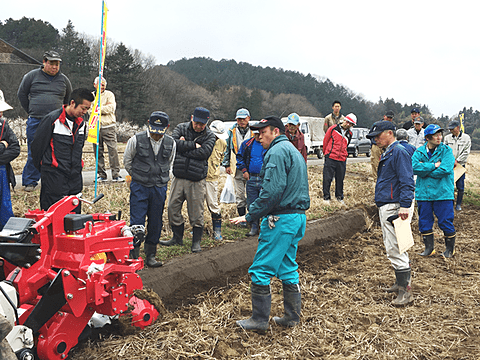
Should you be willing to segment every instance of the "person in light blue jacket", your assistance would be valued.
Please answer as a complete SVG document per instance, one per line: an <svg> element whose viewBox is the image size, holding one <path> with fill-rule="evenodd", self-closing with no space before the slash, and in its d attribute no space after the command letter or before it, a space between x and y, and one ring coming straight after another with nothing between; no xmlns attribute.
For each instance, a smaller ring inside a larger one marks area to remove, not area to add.
<svg viewBox="0 0 480 360"><path fill-rule="evenodd" d="M415 152L412 158L412 163L414 174L417 175L415 197L417 201L419 218L419 229L422 235L426 250L419 255L430 256L435 254L433 229L434 219L434 215L437 217L439 226L444 233L446 249L442 255L446 258L451 258L455 253L454 248L455 244L456 232L453 224L454 214L454 174L453 170L455 162L455 159L451 148L442 142L442 128L435 124L431 124L424 130L426 143Z"/></svg>

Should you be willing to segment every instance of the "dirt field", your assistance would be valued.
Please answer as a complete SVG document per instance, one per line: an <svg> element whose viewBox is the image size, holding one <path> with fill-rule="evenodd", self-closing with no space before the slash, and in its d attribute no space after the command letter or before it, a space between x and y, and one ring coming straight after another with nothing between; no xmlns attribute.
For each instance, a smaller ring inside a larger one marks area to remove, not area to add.
<svg viewBox="0 0 480 360"><path fill-rule="evenodd" d="M446 260L439 255L426 259L418 255L423 250L415 217L412 225L416 243L409 251L412 267L412 285L415 299L414 304L405 308L396 308L391 305L393 296L382 291L382 287L391 285L394 281L394 272L386 258L373 200L373 187L368 166L347 166L346 202L348 207L363 207L368 215L366 231L347 239L330 239L298 253L302 294L302 317L300 325L291 329L285 329L272 324L267 334L248 333L237 328L234 321L251 316L251 306L247 273L240 273L221 287L199 286L181 292L190 298L176 301L164 300L168 305L156 323L143 331L127 335L114 331L98 340L92 340L71 352L71 359L238 359L243 358L278 359L478 359L480 352L479 338L480 332L479 302L480 248L477 197L479 187L480 155L472 155L467 177L467 194L463 211L456 213L457 244L455 258ZM282 315L283 308L280 282L276 279L272 284L272 316ZM321 168L309 169L312 199L316 196L321 180ZM444 250L443 236L437 227L435 233L437 254ZM324 216L339 216L335 209L331 209ZM322 207L314 198L311 206ZM344 224L350 226L346 217Z"/></svg>

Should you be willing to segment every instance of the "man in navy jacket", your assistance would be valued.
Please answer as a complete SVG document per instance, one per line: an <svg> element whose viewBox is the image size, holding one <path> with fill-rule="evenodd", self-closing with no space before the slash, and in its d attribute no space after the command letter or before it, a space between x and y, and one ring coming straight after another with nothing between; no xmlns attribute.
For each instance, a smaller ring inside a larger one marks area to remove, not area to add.
<svg viewBox="0 0 480 360"><path fill-rule="evenodd" d="M377 181L375 189L375 202L379 210L379 215L387 256L395 270L396 282L387 292L395 292L399 295L393 300L392 305L402 306L412 302L413 298L411 291L411 271L409 258L406 252L400 253L394 227L392 221L399 217L404 221L408 218L414 197L414 183L411 157L402 145L395 138L395 125L389 121L381 121L374 124L366 138L375 139L376 145L385 150L381 156L377 174Z"/></svg>

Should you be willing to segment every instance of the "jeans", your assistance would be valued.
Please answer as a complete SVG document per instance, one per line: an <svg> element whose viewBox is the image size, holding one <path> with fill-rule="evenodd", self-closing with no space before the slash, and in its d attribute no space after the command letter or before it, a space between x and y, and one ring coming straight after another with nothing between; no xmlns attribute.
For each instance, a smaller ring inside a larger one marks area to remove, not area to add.
<svg viewBox="0 0 480 360"><path fill-rule="evenodd" d="M249 180L248 179L246 183L247 203L247 208L257 199L260 193L262 186L261 188L262 182L262 178L258 176L251 176Z"/></svg>
<svg viewBox="0 0 480 360"><path fill-rule="evenodd" d="M36 186L41 176L40 171L33 165L33 161L31 153L31 144L34 138L36 131L41 120L33 117L29 117L27 121L26 131L27 137L28 154L27 161L23 170L22 175L22 186L32 185Z"/></svg>

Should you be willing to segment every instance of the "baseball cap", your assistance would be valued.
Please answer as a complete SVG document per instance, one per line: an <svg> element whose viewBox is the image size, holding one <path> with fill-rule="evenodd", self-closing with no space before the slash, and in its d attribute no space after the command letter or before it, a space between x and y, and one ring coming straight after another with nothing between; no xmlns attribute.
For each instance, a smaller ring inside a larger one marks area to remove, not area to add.
<svg viewBox="0 0 480 360"><path fill-rule="evenodd" d="M244 119L245 118L250 117L250 114L248 110L244 108L240 108L242 109L237 110L236 115L236 119L240 118Z"/></svg>
<svg viewBox="0 0 480 360"><path fill-rule="evenodd" d="M288 116L287 120L287 124L289 124L298 125L300 121L298 114L294 113L292 113Z"/></svg>
<svg viewBox="0 0 480 360"><path fill-rule="evenodd" d="M283 123L280 119L280 118L273 116L268 116L258 122L257 123L250 126L250 129L254 130L258 130L263 128L267 126L273 126L277 128L283 133L285 132L285 127Z"/></svg>
<svg viewBox="0 0 480 360"><path fill-rule="evenodd" d="M374 124L369 133L366 137L369 139L373 139L374 138L379 134L387 130L391 130L396 133L396 127L392 122L383 120L384 121L379 121L375 123Z"/></svg>
<svg viewBox="0 0 480 360"><path fill-rule="evenodd" d="M420 113L420 110L419 109L415 107L415 109L414 107L411 111L411 113Z"/></svg>
<svg viewBox="0 0 480 360"><path fill-rule="evenodd" d="M423 124L424 122L424 121L423 117L420 116L416 118L414 122L414 124Z"/></svg>
<svg viewBox="0 0 480 360"><path fill-rule="evenodd" d="M394 116L394 112L391 110L387 110L389 111L386 111L385 115L386 117L393 118Z"/></svg>
<svg viewBox="0 0 480 360"><path fill-rule="evenodd" d="M210 111L202 107L196 107L193 114L193 121L198 122L205 124L207 123L210 116Z"/></svg>
<svg viewBox="0 0 480 360"><path fill-rule="evenodd" d="M448 129L451 130L457 127L458 126L460 126L460 122L457 120L452 120L448 125Z"/></svg>
<svg viewBox="0 0 480 360"><path fill-rule="evenodd" d="M13 109L10 105L5 102L5 97L4 99L3 91L0 90L0 111L4 111Z"/></svg>
<svg viewBox="0 0 480 360"><path fill-rule="evenodd" d="M62 60L60 56L57 51L49 50L51 51L46 51L43 56L44 60L46 58L47 60L52 61L62 61Z"/></svg>
<svg viewBox="0 0 480 360"><path fill-rule="evenodd" d="M150 133L159 134L163 135L166 131L169 125L169 119L168 115L164 112L160 111L156 111L151 114L151 115L149 119L149 129Z"/></svg>

